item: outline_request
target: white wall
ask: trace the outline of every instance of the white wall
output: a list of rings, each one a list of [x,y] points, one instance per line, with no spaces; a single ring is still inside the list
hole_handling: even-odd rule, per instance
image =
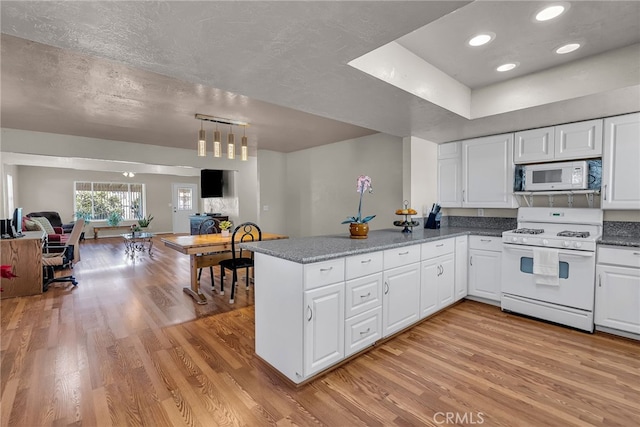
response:
[[[258,150],[259,202],[259,223],[262,229],[275,233],[282,234],[288,234],[287,226],[290,213],[286,211],[286,205],[285,201],[287,180],[286,172],[287,154],[266,150]]]
[[[287,234],[294,237],[343,233],[348,233],[348,226],[340,223],[348,217],[357,215],[359,196],[356,190],[356,180],[359,175],[371,176],[374,192],[363,196],[362,216],[377,215],[369,224],[371,230],[393,228],[393,221],[397,219],[394,211],[401,207],[403,198],[402,179],[402,139],[384,134],[377,134],[286,154],[286,166],[285,213]]]
[[[427,215],[431,208],[432,204],[437,202],[437,144],[430,141],[415,137],[403,138],[404,174],[403,183],[403,187],[404,198],[410,202],[410,207],[416,210],[418,213],[417,217],[423,217]]]

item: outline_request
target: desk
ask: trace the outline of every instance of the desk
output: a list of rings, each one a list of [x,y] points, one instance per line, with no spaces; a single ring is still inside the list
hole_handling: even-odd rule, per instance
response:
[[[18,277],[11,279],[1,278],[1,284],[3,291],[1,294],[2,299],[6,298],[42,294],[43,283],[42,253],[46,235],[43,231],[26,231],[24,237],[9,239],[1,239],[1,265],[12,265],[13,271]]]
[[[149,255],[152,256],[153,241],[152,239],[154,235],[152,233],[144,232],[136,232],[134,233],[129,233],[121,234],[124,240],[125,250],[126,254],[133,258],[136,251],[142,252],[146,250]]]
[[[199,268],[207,267],[217,265],[220,261],[231,257],[231,236],[224,237],[220,234],[207,234],[205,235],[190,235],[170,236],[161,238],[161,240],[166,246],[179,252],[190,256],[191,283],[190,287],[183,288],[184,292],[190,295],[199,304],[207,304],[206,298],[199,290],[199,283],[197,279],[197,273]],[[268,240],[285,239],[289,236],[269,233],[262,233],[262,240]]]

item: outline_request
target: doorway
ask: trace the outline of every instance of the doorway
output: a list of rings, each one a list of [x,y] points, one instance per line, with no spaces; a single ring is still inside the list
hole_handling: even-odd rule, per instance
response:
[[[173,233],[190,233],[190,222],[189,217],[196,214],[198,212],[197,191],[198,189],[196,184],[186,183],[172,183],[172,203],[173,207],[172,222]]]

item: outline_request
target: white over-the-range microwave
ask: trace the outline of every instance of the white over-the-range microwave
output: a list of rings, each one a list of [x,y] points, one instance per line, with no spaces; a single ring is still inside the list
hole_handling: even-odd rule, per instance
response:
[[[524,165],[524,191],[530,191],[576,190],[590,189],[589,161],[575,161],[573,162],[566,162]]]

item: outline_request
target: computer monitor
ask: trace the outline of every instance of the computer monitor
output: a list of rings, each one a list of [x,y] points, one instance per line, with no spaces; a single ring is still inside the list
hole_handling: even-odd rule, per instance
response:
[[[13,215],[12,222],[13,229],[15,230],[15,235],[18,236],[22,235],[22,209],[22,207],[15,208]]]

